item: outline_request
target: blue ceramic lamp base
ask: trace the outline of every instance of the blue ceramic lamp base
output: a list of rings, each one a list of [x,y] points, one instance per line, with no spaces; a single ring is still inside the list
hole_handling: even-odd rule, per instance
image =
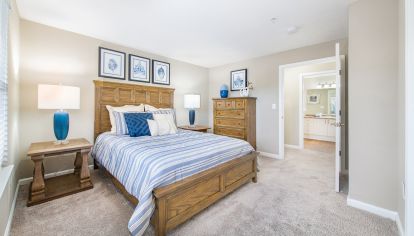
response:
[[[191,109],[189,111],[189,119],[190,127],[194,127],[195,117],[195,110]]]
[[[54,112],[54,133],[57,140],[55,143],[56,144],[67,144],[68,142],[66,139],[68,135],[69,125],[69,114],[65,111],[61,110]]]

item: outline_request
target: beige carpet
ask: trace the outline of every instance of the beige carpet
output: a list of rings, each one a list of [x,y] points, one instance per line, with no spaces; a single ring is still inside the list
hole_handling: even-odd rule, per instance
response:
[[[286,160],[281,161],[263,157],[259,158],[260,172],[257,184],[250,183],[225,198],[170,233],[172,235],[279,235],[384,235],[388,236],[397,235],[397,228],[394,222],[347,206],[345,195],[333,192],[334,164],[332,154],[306,150],[286,150]],[[19,193],[10,235],[128,235],[127,223],[133,211],[132,207],[114,187],[109,180],[98,171],[93,173],[94,189],[29,208],[25,206],[28,186],[22,187]],[[152,228],[148,228],[146,235],[153,235]]]

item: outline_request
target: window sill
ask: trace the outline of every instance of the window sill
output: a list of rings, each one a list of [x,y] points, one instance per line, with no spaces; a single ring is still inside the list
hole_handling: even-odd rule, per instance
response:
[[[14,165],[10,165],[5,167],[0,167],[0,199],[3,195],[3,193],[8,183],[14,167]]]

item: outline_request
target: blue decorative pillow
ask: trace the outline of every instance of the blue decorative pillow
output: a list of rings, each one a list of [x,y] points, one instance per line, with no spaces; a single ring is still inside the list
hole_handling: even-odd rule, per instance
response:
[[[130,137],[149,136],[151,135],[148,124],[147,120],[149,119],[152,120],[154,116],[150,113],[125,113],[123,114],[124,116],[125,122],[127,126]]]
[[[125,112],[121,112],[113,111],[112,113],[114,118],[115,126],[115,131],[116,135],[128,135],[128,128],[126,122],[125,123],[124,113],[127,113]],[[137,112],[127,112],[130,113],[139,113]]]

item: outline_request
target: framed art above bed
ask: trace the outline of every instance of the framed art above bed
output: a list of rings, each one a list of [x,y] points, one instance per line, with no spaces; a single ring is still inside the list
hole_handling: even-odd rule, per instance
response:
[[[99,77],[103,77],[117,79],[125,80],[125,70],[126,66],[125,62],[126,58],[126,54],[122,52],[109,49],[101,47],[99,47],[99,56],[98,75]]]
[[[152,62],[152,82],[155,84],[170,85],[170,63],[154,60]]]
[[[150,59],[148,58],[138,56],[131,54],[129,54],[129,80],[132,81],[150,83]]]

